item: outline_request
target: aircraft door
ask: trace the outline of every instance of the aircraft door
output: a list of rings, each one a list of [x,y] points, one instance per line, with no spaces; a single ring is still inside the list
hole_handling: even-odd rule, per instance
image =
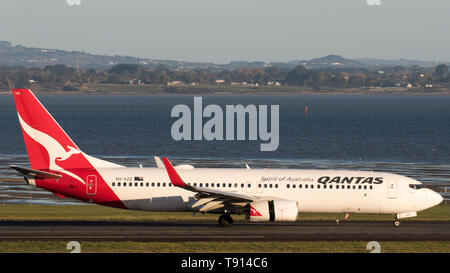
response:
[[[86,181],[86,189],[87,195],[96,195],[97,191],[97,176],[95,175],[88,175]]]
[[[387,185],[389,186],[387,188],[388,198],[393,199],[397,198],[398,185],[397,181],[389,181]]]

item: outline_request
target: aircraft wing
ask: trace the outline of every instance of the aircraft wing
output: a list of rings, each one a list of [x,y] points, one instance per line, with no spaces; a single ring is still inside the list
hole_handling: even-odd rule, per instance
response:
[[[198,211],[205,212],[221,208],[221,207],[228,206],[244,207],[250,202],[258,200],[257,197],[245,194],[234,193],[230,192],[222,191],[214,189],[202,187],[196,187],[184,182],[177,172],[168,159],[163,157],[162,159],[165,166],[171,182],[174,186],[182,188],[197,193],[195,196],[198,201],[193,205],[194,208],[203,205]]]

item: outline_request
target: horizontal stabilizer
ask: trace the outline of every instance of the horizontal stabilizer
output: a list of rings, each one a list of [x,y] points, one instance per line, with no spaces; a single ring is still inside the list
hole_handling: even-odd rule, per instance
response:
[[[57,179],[62,177],[62,175],[52,173],[48,172],[41,171],[28,168],[21,167],[14,165],[9,165],[9,167],[21,173],[26,176],[31,177],[39,176],[38,177],[53,179]]]

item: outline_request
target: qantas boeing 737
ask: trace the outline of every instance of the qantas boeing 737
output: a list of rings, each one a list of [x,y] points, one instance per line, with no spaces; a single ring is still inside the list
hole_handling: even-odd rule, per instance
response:
[[[130,168],[95,158],[84,153],[71,139],[58,124],[30,90],[26,89],[12,90],[30,164],[30,168],[15,166],[9,166],[23,174],[27,183],[49,191],[61,197],[70,197],[84,201],[118,208],[151,211],[187,211],[220,214],[219,225],[230,226],[233,222],[231,214],[244,214],[249,221],[296,221],[298,213],[394,214],[394,226],[400,226],[400,219],[417,216],[417,212],[438,205],[443,199],[441,195],[424,187],[422,183],[410,178],[390,173],[342,170],[260,169],[241,168],[243,169],[198,168],[188,165],[173,166],[167,158],[160,160],[156,156],[157,168]]]

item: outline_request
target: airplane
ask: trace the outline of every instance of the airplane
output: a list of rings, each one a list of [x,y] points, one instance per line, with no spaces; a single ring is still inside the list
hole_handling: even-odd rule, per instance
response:
[[[417,212],[439,205],[443,200],[441,195],[427,188],[420,182],[411,178],[391,173],[382,172],[339,170],[273,169],[254,169],[247,165],[243,168],[195,168],[190,165],[173,166],[169,159],[156,157],[157,168],[130,168],[90,156],[82,151],[70,138],[36,97],[30,89],[13,89],[12,91],[29,159],[30,168],[12,165],[9,167],[21,173],[28,184],[47,190],[62,198],[69,197],[84,201],[117,208],[150,211],[195,212],[220,214],[218,221],[221,226],[228,227],[233,224],[232,214],[245,215],[245,219],[255,222],[296,222],[299,213],[321,213],[354,214],[393,214],[393,226],[398,227],[401,219],[417,216]]]

